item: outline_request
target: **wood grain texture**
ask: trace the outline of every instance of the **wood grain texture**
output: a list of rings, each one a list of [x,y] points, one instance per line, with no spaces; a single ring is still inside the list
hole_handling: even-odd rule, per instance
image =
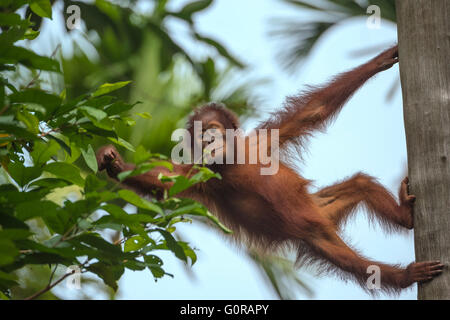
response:
[[[418,299],[450,299],[450,154],[450,0],[396,0],[399,46],[400,71],[404,108],[404,118],[407,141],[410,191],[418,197],[415,206],[415,245],[416,261],[439,260],[446,265],[443,274],[431,281],[418,286]]]

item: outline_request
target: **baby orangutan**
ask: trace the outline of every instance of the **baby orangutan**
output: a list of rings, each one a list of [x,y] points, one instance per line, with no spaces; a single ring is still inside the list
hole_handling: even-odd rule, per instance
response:
[[[202,203],[232,229],[237,237],[261,248],[272,250],[289,245],[296,250],[299,262],[316,262],[327,271],[338,271],[342,276],[354,280],[367,290],[368,266],[379,266],[381,273],[381,289],[388,291],[397,291],[416,282],[428,281],[442,272],[444,266],[438,261],[432,261],[412,263],[405,268],[369,260],[353,250],[337,234],[340,224],[355,210],[358,204],[364,204],[370,213],[388,228],[396,230],[413,228],[413,203],[416,197],[408,194],[408,178],[401,183],[398,203],[391,193],[370,176],[360,173],[340,183],[326,187],[312,194],[307,191],[309,181],[301,177],[285,162],[281,161],[277,173],[272,175],[260,175],[261,163],[249,164],[246,160],[245,164],[212,164],[207,166],[222,176],[222,180],[214,179],[195,185],[180,195],[194,199]],[[280,151],[291,145],[301,145],[302,139],[323,128],[340,110],[344,104],[368,79],[398,62],[398,50],[396,46],[385,51],[366,63],[352,70],[337,76],[328,84],[288,98],[283,109],[261,124],[257,129],[278,130]],[[126,179],[122,184],[143,194],[160,196],[172,183],[159,181],[158,175],[186,175],[192,172],[192,164],[174,164],[173,172],[159,166],[144,174]],[[189,120],[188,127],[191,133],[194,121],[200,121],[205,130],[213,129],[224,137],[226,129],[239,129],[239,124],[236,115],[222,106],[212,103],[196,110]],[[116,178],[118,173],[133,169],[133,165],[126,164],[113,146],[104,146],[97,153],[99,170],[106,169],[110,177]]]

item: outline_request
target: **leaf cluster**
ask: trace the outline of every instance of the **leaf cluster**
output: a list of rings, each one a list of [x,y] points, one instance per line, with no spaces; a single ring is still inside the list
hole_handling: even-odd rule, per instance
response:
[[[219,177],[205,168],[199,168],[197,174],[190,178],[180,176],[160,179],[173,179],[174,185],[164,199],[159,201],[144,198],[130,190],[121,189],[118,184],[112,185],[97,176],[97,163],[93,145],[94,139],[102,139],[133,152],[138,171],[126,174],[143,174],[157,165],[172,166],[163,157],[148,152],[142,147],[135,148],[118,134],[118,125],[132,126],[134,121],[130,113],[135,104],[122,101],[113,93],[129,85],[130,81],[105,83],[72,99],[67,98],[66,89],[58,94],[40,89],[33,78],[25,87],[11,81],[21,68],[26,68],[39,77],[42,72],[61,73],[60,63],[53,57],[42,56],[23,46],[23,40],[33,41],[39,34],[31,17],[23,18],[16,12],[25,7],[42,19],[52,19],[52,7],[50,0],[4,1],[0,3],[0,256],[0,297],[11,298],[11,289],[18,285],[17,271],[30,265],[69,266],[78,265],[82,271],[96,274],[110,287],[117,291],[117,282],[127,268],[134,271],[148,269],[156,280],[168,274],[156,252],[163,250],[173,252],[175,257],[193,265],[197,259],[195,251],[186,242],[178,240],[175,234],[177,224],[190,221],[190,216],[199,216],[208,219],[225,231],[230,232],[201,205],[191,200],[176,198],[177,194],[196,183]],[[197,11],[206,5],[198,3],[182,11],[181,17],[188,20]],[[119,238],[110,240],[107,230],[113,230]],[[37,233],[32,224],[39,224],[45,232]],[[76,190],[79,196],[73,197],[63,190]],[[131,213],[123,208],[132,204],[137,212]],[[148,112],[135,115],[149,120]],[[106,5],[99,7],[112,14]],[[63,197],[54,197],[62,193]]]

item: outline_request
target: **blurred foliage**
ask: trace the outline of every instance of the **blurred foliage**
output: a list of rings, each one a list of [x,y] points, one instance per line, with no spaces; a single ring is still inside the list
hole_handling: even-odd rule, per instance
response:
[[[136,162],[141,173],[152,168],[152,163],[164,161],[172,148],[171,135],[182,123],[193,107],[212,100],[223,102],[244,119],[254,113],[258,99],[252,93],[250,85],[237,80],[244,65],[217,41],[199,34],[195,27],[194,16],[211,5],[212,0],[193,1],[174,11],[169,9],[169,0],[154,0],[149,10],[140,10],[139,1],[97,1],[0,0],[0,161],[0,297],[17,299],[36,296],[37,290],[44,289],[40,299],[58,299],[50,290],[57,280],[66,276],[64,266],[78,265],[82,272],[97,275],[110,289],[102,289],[109,298],[114,298],[118,280],[126,268],[135,271],[148,269],[156,279],[171,275],[164,270],[162,261],[157,255],[158,250],[169,250],[186,265],[196,263],[196,252],[176,234],[176,224],[198,219],[227,233],[227,229],[201,205],[189,199],[178,199],[175,192],[170,192],[163,201],[147,200],[107,179],[104,174],[98,179],[94,150],[101,144],[113,143],[126,154],[128,159]],[[69,15],[65,9],[71,5],[80,6],[82,15],[82,28],[53,36],[58,44],[62,38],[72,37],[74,50],[68,55],[61,54],[59,44],[49,57],[39,55],[28,48],[42,39],[41,31],[47,20],[60,15],[65,22]],[[249,255],[266,275],[280,298],[293,298],[291,287],[304,286],[297,278],[292,264],[280,258],[264,259],[253,253]],[[190,40],[210,54],[203,57],[193,56],[174,40],[166,22],[179,20],[188,28]],[[173,190],[183,190],[187,185],[221,177],[201,166],[198,174],[190,179],[175,177]],[[137,207],[134,215],[124,210],[127,204]],[[95,277],[83,277],[83,284],[96,282]],[[80,39],[91,45],[95,54],[79,43]],[[63,10],[56,10],[61,3]]]
[[[329,30],[341,22],[354,17],[363,16],[368,17],[367,8],[371,5],[376,5],[380,8],[381,18],[389,21],[396,22],[395,0],[323,0],[319,1],[285,0],[280,0],[292,7],[299,9],[299,13],[306,13],[310,14],[309,19],[290,19],[282,18],[274,19],[272,25],[274,26],[270,33],[276,40],[280,41],[279,52],[280,62],[287,71],[294,72],[322,36]]]
[[[76,95],[104,81],[118,81],[122,79],[134,79],[134,85],[122,91],[122,97],[141,102],[134,110],[138,112],[149,112],[152,116],[152,125],[148,126],[148,119],[136,119],[136,127],[122,126],[119,132],[128,137],[133,144],[141,144],[150,149],[168,155],[173,145],[170,138],[173,131],[181,125],[180,120],[192,111],[192,108],[212,100],[223,102],[244,119],[255,111],[256,98],[252,96],[247,85],[236,84],[234,73],[245,66],[228,52],[226,48],[215,40],[199,34],[196,30],[192,18],[195,13],[208,7],[212,1],[197,1],[186,5],[177,12],[167,10],[168,1],[157,1],[152,12],[142,12],[126,8],[121,9],[121,20],[115,19],[94,5],[70,1],[68,5],[74,3],[80,6],[83,13],[83,20],[92,37],[98,41],[92,41],[98,55],[98,60],[91,59],[77,46],[72,57],[63,59],[63,65],[66,87],[71,86],[68,95]],[[175,41],[165,25],[172,18],[186,23],[192,41],[216,52],[216,57],[195,58],[190,55]],[[229,66],[224,70],[218,70],[215,59],[222,58]]]
[[[281,256],[262,254],[254,250],[249,250],[248,255],[257,263],[258,267],[262,270],[268,282],[273,288],[279,299],[295,299],[297,291],[299,291],[308,297],[313,297],[313,290],[297,275],[294,262]]]
[[[94,175],[98,171],[93,145],[94,138],[112,142],[135,153],[135,157],[143,162],[158,158],[141,148],[134,150],[133,146],[118,134],[117,127],[128,121],[127,114],[134,106],[110,94],[128,85],[129,81],[102,84],[70,98],[65,90],[58,94],[42,90],[37,85],[34,77],[25,87],[10,80],[10,73],[16,73],[19,66],[38,71],[37,78],[42,71],[60,72],[60,64],[51,57],[42,56],[19,45],[21,40],[35,41],[36,35],[31,28],[33,21],[16,13],[23,5],[28,5],[31,10],[42,18],[52,18],[52,11],[50,1],[25,1],[3,2],[0,20],[2,31],[0,38],[0,68],[2,72],[0,83],[1,100],[0,121],[1,148],[0,158],[3,181],[0,187],[0,289],[4,298],[21,296],[20,290],[13,290],[19,285],[17,277],[24,274],[24,266],[35,275],[26,279],[36,279],[49,273],[38,266],[79,266],[82,272],[94,273],[113,289],[117,291],[117,282],[126,269],[135,270],[149,269],[156,279],[168,275],[163,268],[163,261],[153,252],[157,250],[170,250],[180,260],[194,264],[197,256],[187,243],[176,240],[172,234],[176,229],[175,224],[190,220],[186,216],[202,216],[221,227],[220,223],[203,206],[188,199],[176,199],[176,192],[172,192],[161,201],[150,201],[142,198],[129,189],[116,191]],[[198,167],[198,173],[191,178],[173,177],[174,189],[180,191],[193,184],[220,177],[204,167]],[[66,196],[59,201],[49,200],[59,188],[76,187],[81,196],[73,201]],[[106,240],[104,230],[120,231],[124,237],[112,243]],[[127,203],[137,207],[137,214],[128,214],[123,208]],[[40,232],[32,232],[31,222],[37,220],[41,225]],[[51,297],[47,291],[53,287],[53,270],[48,285],[41,291]],[[31,265],[38,265],[32,272]],[[41,296],[36,294],[29,297]]]

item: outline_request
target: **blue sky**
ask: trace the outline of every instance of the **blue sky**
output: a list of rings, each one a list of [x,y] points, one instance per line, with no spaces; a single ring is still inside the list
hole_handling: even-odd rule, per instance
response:
[[[221,41],[227,48],[251,67],[247,77],[251,79],[268,78],[270,82],[256,89],[265,99],[260,111],[263,119],[269,112],[278,109],[287,95],[295,94],[307,84],[322,84],[337,74],[357,66],[369,59],[371,55],[363,57],[351,55],[356,51],[379,46],[380,50],[396,43],[396,26],[383,20],[380,29],[368,29],[364,18],[347,21],[327,32],[314,49],[302,68],[295,75],[290,75],[280,68],[275,54],[277,45],[268,35],[274,17],[298,17],[298,12],[276,0],[217,0],[208,10],[196,16],[198,31]],[[392,84],[399,79],[398,65],[372,79],[352,98],[326,133],[317,134],[311,141],[301,171],[302,176],[313,180],[317,188],[330,184],[361,171],[378,178],[381,183],[396,194],[401,180],[406,172],[406,146],[404,133],[401,94],[399,89],[390,103],[386,101],[386,95]],[[224,236],[198,225],[193,224],[178,227],[198,251],[198,261],[193,268],[193,276],[170,254],[163,256],[166,271],[175,275],[174,279],[167,277],[156,282],[148,271],[136,272],[127,271],[120,281],[119,299],[276,299],[275,295],[252,263],[241,250],[230,243]],[[400,235],[387,235],[377,226],[370,226],[363,212],[359,212],[344,228],[343,237],[366,256],[383,262],[407,265],[414,260],[413,231]],[[326,275],[318,278],[313,271],[300,269],[299,274],[314,290],[314,299],[371,299],[359,286]],[[178,41],[194,54],[204,54],[183,40],[182,28],[173,25]],[[397,297],[383,296],[379,298],[415,299],[416,286]],[[256,122],[253,118],[244,124],[246,129],[251,128]],[[64,287],[56,292],[70,295]],[[299,292],[297,299],[307,298]],[[178,6],[186,1],[177,1],[174,6]]]

